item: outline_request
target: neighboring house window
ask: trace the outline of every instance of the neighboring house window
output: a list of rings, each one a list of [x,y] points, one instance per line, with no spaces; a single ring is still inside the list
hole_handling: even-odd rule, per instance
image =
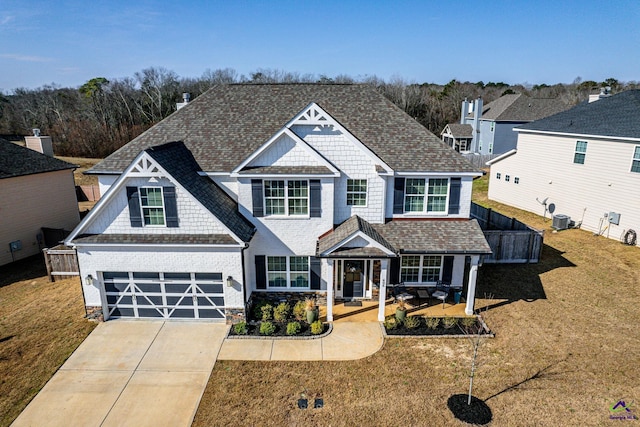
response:
[[[277,215],[284,216],[307,215],[309,211],[309,200],[308,181],[304,180],[264,180],[265,215]]]
[[[139,189],[140,193],[140,202],[142,209],[142,214],[144,225],[157,226],[165,226],[165,218],[163,196],[161,187],[142,187]]]
[[[501,179],[501,173],[497,172],[499,173],[496,173],[496,179],[499,180]]]
[[[505,175],[505,182],[509,182],[510,180],[510,175]]]
[[[411,256],[403,256],[401,262],[401,276],[400,278],[402,282],[415,283],[435,282],[440,280],[442,267],[442,256],[420,255],[413,255]]]
[[[514,177],[514,182],[515,184],[519,184],[519,177]]]
[[[287,288],[288,286],[292,288],[309,288],[310,281],[309,278],[309,257],[303,257],[293,256],[289,257],[283,256],[275,256],[277,257],[267,256],[267,279],[269,288]]]
[[[576,164],[584,164],[585,160],[586,153],[587,147],[587,142],[585,141],[577,141],[575,149],[574,160],[573,162]]]
[[[489,146],[489,154],[492,154],[493,152],[493,143],[490,143]]]
[[[367,202],[367,179],[347,179],[347,206],[366,206]]]
[[[491,122],[490,127],[490,131],[493,132],[494,132],[494,130],[495,122]]]
[[[635,172],[640,173],[640,146],[636,146],[634,152],[633,160],[632,161],[631,172]]]
[[[404,212],[446,212],[447,208],[447,198],[449,187],[449,180],[446,178],[433,178],[428,180],[422,179],[406,178],[405,187]]]

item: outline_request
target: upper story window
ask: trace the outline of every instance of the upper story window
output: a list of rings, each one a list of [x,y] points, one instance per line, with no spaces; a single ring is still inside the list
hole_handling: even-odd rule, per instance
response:
[[[162,189],[161,187],[142,187],[139,189],[140,193],[140,202],[142,209],[142,214],[144,225],[154,225],[161,226],[165,225],[165,219],[163,198]]]
[[[440,178],[424,179],[406,178],[405,191],[404,212],[446,212],[447,204],[448,186],[449,180]]]
[[[409,214],[414,215],[426,214],[457,215],[461,213],[462,193],[462,181],[460,177],[442,178],[407,178],[398,176],[394,178],[393,215]]]
[[[577,141],[576,144],[574,158],[573,162],[576,164],[584,164],[586,155],[587,147],[587,142],[585,141]]]
[[[367,179],[347,179],[347,206],[367,206]]]
[[[515,184],[519,184],[519,177],[514,177],[514,182]]]
[[[131,226],[134,227],[154,226],[179,227],[178,212],[177,207],[175,187],[169,186],[130,187],[126,188]]]
[[[632,161],[631,172],[635,172],[640,173],[640,146],[636,146],[634,150],[634,153]]]
[[[490,127],[490,131],[493,132],[494,132],[495,126],[495,122],[491,122]]]
[[[309,198],[308,181],[304,180],[264,180],[265,215],[279,215],[283,216],[308,215],[309,211]]]
[[[505,182],[509,182],[510,180],[510,175],[505,175]]]
[[[501,179],[501,174],[502,173],[498,172],[496,174],[496,179],[499,180]]]

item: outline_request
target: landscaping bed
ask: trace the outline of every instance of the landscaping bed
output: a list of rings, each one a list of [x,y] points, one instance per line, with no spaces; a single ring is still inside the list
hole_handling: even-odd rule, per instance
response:
[[[401,321],[395,318],[395,316],[388,316],[384,323],[384,328],[385,332],[388,337],[401,336],[411,336],[422,337],[426,336],[439,337],[462,337],[470,335],[484,335],[494,337],[480,316],[467,317],[432,317],[410,316]]]
[[[252,302],[248,322],[241,322],[234,324],[230,331],[228,336],[265,337],[284,337],[293,338],[318,337],[325,333],[329,330],[329,325],[322,323],[318,318],[318,310],[313,299],[293,301],[283,301],[275,302],[268,299],[257,299]]]

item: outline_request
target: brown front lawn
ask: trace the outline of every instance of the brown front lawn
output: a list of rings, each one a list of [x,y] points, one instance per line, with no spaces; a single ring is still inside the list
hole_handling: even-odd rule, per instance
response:
[[[6,426],[10,424],[92,330],[96,325],[84,319],[84,306],[78,278],[49,283],[47,277],[42,256],[36,256],[0,268],[0,426]]]
[[[620,400],[639,402],[640,395],[640,250],[581,230],[552,231],[548,219],[490,202],[476,193],[475,200],[500,212],[514,216],[534,227],[547,230],[541,263],[526,265],[485,265],[480,270],[477,295],[493,294],[493,299],[480,298],[476,307],[487,307],[484,317],[496,336],[481,347],[478,359],[481,364],[476,375],[474,394],[489,405],[496,426],[609,425],[610,407]],[[388,339],[380,352],[366,359],[348,362],[251,362],[217,361],[194,421],[195,426],[248,425],[390,425],[424,426],[461,425],[446,407],[449,396],[467,391],[471,351],[470,343],[464,339],[413,339]],[[303,392],[310,401],[319,396],[325,401],[322,409],[298,409],[297,402]],[[640,408],[634,404],[635,414],[640,416]]]

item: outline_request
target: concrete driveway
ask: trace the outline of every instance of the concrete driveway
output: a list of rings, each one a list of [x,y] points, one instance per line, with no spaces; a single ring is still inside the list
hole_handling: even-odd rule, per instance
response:
[[[112,320],[99,325],[78,348],[14,422],[12,426],[156,426],[160,425],[181,426],[190,426],[228,329],[228,325],[198,322],[180,322]]]

